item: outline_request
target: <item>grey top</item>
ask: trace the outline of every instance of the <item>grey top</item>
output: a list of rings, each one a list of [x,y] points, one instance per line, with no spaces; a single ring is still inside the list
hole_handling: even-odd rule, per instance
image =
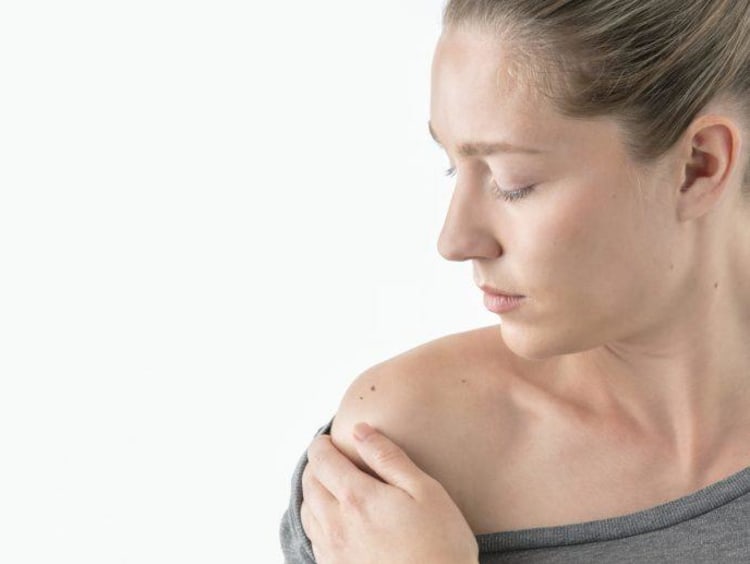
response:
[[[480,564],[507,563],[644,563],[750,563],[750,466],[724,479],[688,495],[648,509],[622,516],[567,525],[526,529],[476,535]],[[310,541],[304,533],[300,516],[302,500],[302,473],[307,462],[306,450],[294,471],[291,483],[291,501],[281,520],[280,539],[286,564],[309,564],[315,562]],[[313,436],[330,433],[333,418]]]

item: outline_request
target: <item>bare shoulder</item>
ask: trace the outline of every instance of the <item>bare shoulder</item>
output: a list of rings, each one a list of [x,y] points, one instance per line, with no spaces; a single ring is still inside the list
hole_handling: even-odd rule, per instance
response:
[[[331,430],[332,442],[365,472],[375,475],[358,456],[351,430],[358,421],[366,421],[397,443],[422,470],[440,482],[465,516],[475,534],[586,522],[634,512],[686,495],[687,491],[669,482],[675,465],[667,459],[655,471],[654,461],[658,457],[654,450],[621,438],[619,426],[613,434],[607,426],[594,428],[545,385],[557,375],[555,360],[540,362],[520,358],[504,345],[500,326],[490,326],[442,337],[409,350],[366,370],[353,381],[342,399]],[[748,466],[744,459],[738,467]]]
[[[331,431],[332,442],[363,470],[373,474],[357,453],[351,432],[357,422],[364,421],[378,429],[401,447],[420,468],[442,483],[460,507],[460,500],[473,498],[470,459],[486,460],[491,451],[503,449],[503,438],[512,418],[507,391],[509,383],[509,361],[498,326],[490,326],[445,336],[416,347],[370,368],[358,376],[347,389],[337,411]]]

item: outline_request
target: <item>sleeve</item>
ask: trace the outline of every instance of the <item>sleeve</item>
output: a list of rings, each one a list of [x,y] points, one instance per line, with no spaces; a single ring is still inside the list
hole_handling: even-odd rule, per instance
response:
[[[307,463],[307,450],[305,450],[294,471],[291,481],[291,496],[289,505],[282,518],[280,526],[280,540],[285,564],[315,564],[311,541],[306,535],[302,525],[300,511],[303,499],[302,488],[302,474]],[[329,422],[318,430],[313,438],[323,434],[330,434],[334,417]]]

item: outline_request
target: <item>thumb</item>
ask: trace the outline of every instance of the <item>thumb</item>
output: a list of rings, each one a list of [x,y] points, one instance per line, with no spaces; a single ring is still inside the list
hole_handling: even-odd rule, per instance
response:
[[[413,497],[416,491],[417,481],[423,477],[423,472],[408,456],[399,446],[376,429],[365,423],[361,422],[354,426],[354,434],[357,450],[362,458],[384,481],[401,489]]]

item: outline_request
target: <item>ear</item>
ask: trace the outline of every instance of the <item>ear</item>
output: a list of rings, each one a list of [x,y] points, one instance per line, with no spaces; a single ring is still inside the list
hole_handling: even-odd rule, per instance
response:
[[[733,174],[737,167],[741,138],[741,133],[733,121],[723,116],[713,115],[704,115],[695,120],[686,133],[684,149],[680,161],[682,180],[680,188],[680,205],[679,212],[682,219],[697,217],[709,211],[726,190],[733,179]]]

